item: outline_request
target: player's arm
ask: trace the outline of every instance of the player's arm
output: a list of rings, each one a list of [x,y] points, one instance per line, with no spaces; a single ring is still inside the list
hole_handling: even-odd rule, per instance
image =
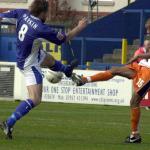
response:
[[[133,57],[134,57],[140,54],[144,54],[142,53],[141,52],[138,48],[138,50],[136,50]],[[143,59],[140,58],[135,61],[138,63]]]
[[[127,64],[130,64],[140,58],[141,59],[150,59],[150,53],[145,53],[147,54],[139,54],[135,56],[132,58],[131,59]]]
[[[69,41],[70,40],[80,33],[87,25],[87,23],[88,23],[86,18],[83,18],[83,19],[79,21],[78,25],[76,27],[66,34],[66,41]]]
[[[0,17],[1,19],[4,18],[10,18],[19,19],[17,18],[21,15],[26,11],[28,10],[25,9],[17,9],[9,11],[2,13],[0,13]]]
[[[4,18],[17,18],[18,15],[17,10],[11,10],[13,11],[9,11],[2,13],[0,13],[0,17],[1,19]]]
[[[39,28],[39,33],[38,33],[39,38],[43,38],[54,43],[58,45],[60,45],[65,42],[70,40],[83,30],[86,26],[87,24],[87,20],[85,19],[81,19],[83,20],[79,21],[79,23],[77,27],[76,27],[72,30],[66,34],[63,32],[59,32],[55,30],[54,30],[48,26],[47,25],[43,25],[41,28],[40,30]]]
[[[145,53],[147,54],[140,54],[136,56],[137,58],[138,60],[138,58],[145,59],[150,59],[150,53]]]
[[[53,29],[47,25],[44,25],[39,29],[38,33],[37,33],[39,38],[42,38],[47,40],[58,45],[60,45],[66,41],[66,37],[65,33],[58,31],[57,31]]]

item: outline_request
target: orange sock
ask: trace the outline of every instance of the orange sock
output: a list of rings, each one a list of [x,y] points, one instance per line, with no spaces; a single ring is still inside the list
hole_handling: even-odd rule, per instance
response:
[[[137,108],[131,108],[131,126],[132,134],[137,134],[138,132],[138,126],[140,118],[140,107],[135,107]]]
[[[89,82],[104,81],[111,79],[113,76],[111,72],[109,71],[104,71],[106,72],[102,72],[92,76],[88,77],[86,77],[86,80]],[[84,77],[84,79],[85,79],[85,78]]]

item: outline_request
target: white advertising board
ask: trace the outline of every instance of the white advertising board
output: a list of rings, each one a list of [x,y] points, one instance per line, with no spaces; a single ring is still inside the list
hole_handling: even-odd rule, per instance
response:
[[[60,83],[56,84],[50,84],[44,77],[43,86],[43,92],[42,101],[49,102],[54,102],[75,103],[92,104],[113,105],[117,105],[128,106],[132,95],[132,81],[122,77],[116,77],[106,82],[103,82],[89,83],[81,87],[77,87],[73,84],[71,80],[65,77],[64,78]],[[16,76],[15,83],[14,98],[17,99],[23,100],[27,98],[27,91],[25,86],[24,77],[23,77],[18,69],[16,69],[16,73],[15,78]],[[99,72],[100,71],[80,70],[75,70],[76,73],[81,75],[82,74],[86,76],[92,75]],[[43,75],[47,70],[48,69],[43,69]]]

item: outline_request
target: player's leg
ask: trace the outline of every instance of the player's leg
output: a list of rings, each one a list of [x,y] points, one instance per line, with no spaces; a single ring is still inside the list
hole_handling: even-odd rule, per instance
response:
[[[141,141],[141,139],[138,126],[139,126],[140,116],[140,103],[143,98],[149,89],[150,87],[150,83],[149,79],[150,75],[150,69],[143,67],[141,67],[138,71],[137,75],[136,76],[133,80],[134,89],[134,93],[130,102],[131,110],[131,134],[130,136],[126,138],[125,142],[130,143],[140,143]]]
[[[89,79],[90,82],[105,81],[106,81],[114,77],[115,76],[120,76],[125,77],[130,79],[133,78],[134,74],[135,76],[135,72],[127,67],[115,67],[107,71],[98,73],[99,74],[94,75],[90,77],[87,77],[86,79],[87,83]]]
[[[130,102],[130,106],[131,112],[130,111],[131,120],[130,118],[131,124],[131,132],[130,136],[129,136],[125,139],[125,143],[139,143],[141,142],[141,138],[139,130],[139,124],[141,112],[140,111],[140,102],[142,99],[142,97],[135,92],[134,92]]]
[[[68,77],[71,77],[72,73],[74,68],[77,67],[78,63],[77,60],[72,61],[70,65],[63,65],[61,62],[61,61],[56,60],[53,56],[49,54],[42,51],[41,52],[41,53],[45,53],[45,56],[42,62],[41,61],[41,65],[42,67],[46,67],[52,70],[52,71],[56,71],[57,73],[57,71],[62,72]]]
[[[34,105],[35,106],[39,105],[41,103],[42,93],[42,84],[38,84],[36,85],[32,85],[27,87],[29,96],[29,99],[31,99]]]
[[[93,82],[102,81],[106,81],[114,77],[115,76],[120,76],[125,77],[129,79],[131,79],[135,76],[136,72],[133,70],[125,66],[126,67],[119,67],[113,68],[109,70],[95,74],[95,75],[84,77],[79,76],[75,74],[73,74],[72,80],[79,86],[86,84],[84,83]]]
[[[132,69],[131,69],[127,66],[123,66],[125,67],[114,67],[109,71],[111,72],[113,76],[121,76],[129,79],[133,79],[135,77],[136,73],[136,71]]]
[[[29,95],[28,99],[24,101],[23,101],[18,105],[16,109],[13,113],[7,120],[7,125],[11,128],[13,127],[16,122],[28,113],[30,113],[28,112],[36,106],[40,104],[42,95],[42,84],[38,84],[40,85],[35,85],[27,86],[28,91]]]
[[[8,119],[4,122],[0,124],[2,129],[3,129],[4,133],[6,134],[7,138],[11,139],[12,137],[12,129],[16,122],[22,118],[22,117],[26,115],[35,107],[40,104],[42,95],[42,83],[43,79],[42,78],[42,74],[40,70],[40,68],[34,67],[31,68],[31,69],[24,72],[24,74],[26,82],[28,93],[28,99],[25,100],[21,102],[20,103],[16,108],[15,110]]]

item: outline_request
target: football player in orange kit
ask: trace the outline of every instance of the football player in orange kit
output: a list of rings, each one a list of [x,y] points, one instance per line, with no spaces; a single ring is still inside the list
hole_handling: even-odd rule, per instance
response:
[[[113,78],[115,76],[120,76],[128,78],[133,80],[134,90],[133,95],[130,101],[131,113],[131,134],[125,139],[125,143],[141,143],[141,138],[138,127],[140,118],[140,102],[143,98],[149,89],[150,85],[150,61],[148,61],[145,59],[138,59],[139,57],[137,56],[142,55],[143,55],[150,51],[150,41],[146,40],[144,42],[144,46],[140,48],[135,52],[134,59],[131,60],[132,63],[128,65],[122,66],[124,67],[119,67],[113,68],[109,70],[102,72],[99,73],[92,76],[85,77],[74,74],[73,81],[78,85],[76,86],[81,86],[87,83],[91,82],[106,81]]]

